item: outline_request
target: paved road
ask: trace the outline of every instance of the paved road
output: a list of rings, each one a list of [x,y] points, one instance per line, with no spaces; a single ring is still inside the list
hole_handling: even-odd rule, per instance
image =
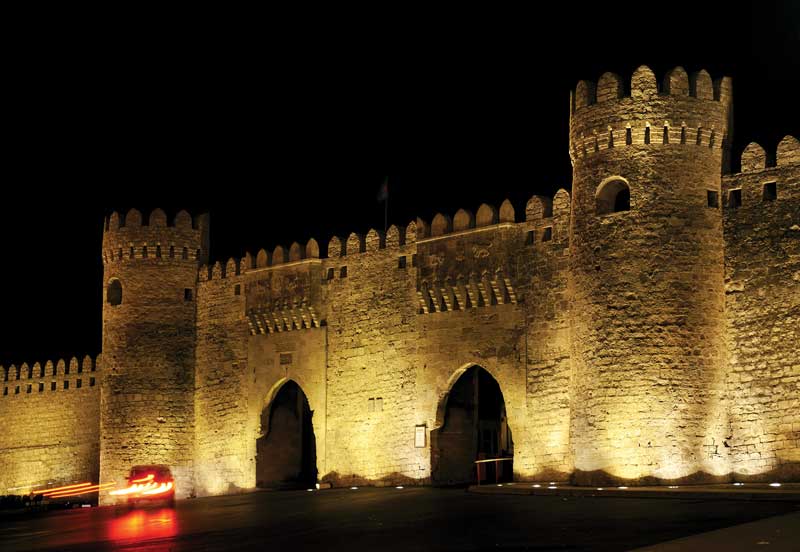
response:
[[[352,490],[269,492],[183,501],[174,509],[149,509],[128,511],[114,508],[95,508],[52,513],[29,519],[12,518],[0,522],[0,550],[143,550],[147,551],[216,550],[381,550],[627,550],[781,514],[800,511],[800,504],[773,502],[712,501],[615,498],[583,498],[474,495],[462,490],[422,488]]]

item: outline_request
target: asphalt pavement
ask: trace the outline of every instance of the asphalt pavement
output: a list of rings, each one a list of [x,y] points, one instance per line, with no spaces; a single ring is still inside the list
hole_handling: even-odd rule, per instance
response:
[[[0,521],[0,547],[3,551],[44,550],[142,550],[146,551],[219,550],[347,550],[391,551],[396,550],[454,551],[459,550],[628,550],[653,545],[675,546],[672,541],[767,518],[772,525],[788,523],[772,516],[795,514],[788,522],[800,519],[800,503],[707,499],[672,499],[597,497],[490,495],[468,493],[461,489],[410,488],[381,488],[335,489],[309,492],[305,491],[266,492],[180,501],[176,508],[128,509],[108,507],[46,513],[30,517],[12,516]]]

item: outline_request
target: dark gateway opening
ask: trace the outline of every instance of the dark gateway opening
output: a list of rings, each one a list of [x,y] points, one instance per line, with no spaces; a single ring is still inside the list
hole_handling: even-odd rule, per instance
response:
[[[306,396],[297,384],[289,380],[278,392],[270,404],[263,409],[261,422],[264,433],[257,441],[256,472],[256,483],[258,487],[277,488],[302,488],[313,487],[317,481],[316,452],[315,440],[312,423],[312,413]]]
[[[478,366],[472,366],[458,378],[446,398],[443,426],[432,432],[431,440],[432,468],[432,483],[436,485],[461,485],[478,482],[511,481],[513,477],[513,461],[487,462],[476,465],[474,461],[495,458],[513,458],[513,441],[507,421],[504,399],[497,381],[485,370]]]

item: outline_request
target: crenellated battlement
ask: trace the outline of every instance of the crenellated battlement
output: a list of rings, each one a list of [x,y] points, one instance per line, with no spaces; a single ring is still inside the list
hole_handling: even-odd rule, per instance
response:
[[[665,74],[659,87],[654,72],[648,67],[644,65],[636,69],[630,79],[630,88],[627,92],[623,82],[619,75],[609,72],[603,73],[597,83],[585,80],[580,80],[571,95],[571,115],[584,108],[594,105],[624,100],[630,98],[636,101],[650,101],[659,96],[671,96],[726,103],[731,102],[731,78],[723,77],[713,81],[707,70],[700,70],[689,76],[682,67],[677,66]]]
[[[67,360],[59,359],[54,362],[50,360],[43,363],[37,362],[30,364],[24,362],[18,366],[14,364],[7,367],[0,366],[0,374],[3,378],[3,390],[0,398],[7,398],[17,396],[37,395],[46,392],[78,390],[99,386],[99,374],[101,367],[101,354],[94,358],[87,355],[80,360],[75,357]]]
[[[351,257],[363,253],[369,253],[389,249],[397,249],[406,244],[405,233],[392,224],[386,233],[372,229],[365,235],[353,232],[344,243],[337,235],[330,238],[327,248],[328,256],[321,255],[318,242],[312,237],[304,246],[295,241],[288,249],[279,244],[271,251],[262,248],[255,256],[247,251],[241,259],[229,258],[225,265],[218,261],[210,266],[202,265],[199,270],[200,280],[211,280],[224,279],[259,270],[286,268],[294,265],[328,259]],[[409,227],[416,234],[416,226],[413,222]]]
[[[182,209],[170,222],[162,209],[154,209],[145,222],[140,212],[136,209],[130,209],[124,216],[114,211],[104,222],[103,245],[103,263],[146,259],[151,260],[162,260],[189,261],[195,263],[203,262],[207,258],[208,250],[208,214],[203,214],[194,218]]]
[[[295,242],[287,249],[280,244],[270,251],[262,248],[255,256],[248,252],[240,259],[230,257],[224,265],[220,260],[210,265],[201,265],[198,271],[200,281],[220,280],[259,270],[283,268],[316,260],[328,260],[353,258],[359,255],[387,251],[396,251],[407,246],[412,246],[432,240],[453,237],[473,232],[520,224],[516,219],[515,209],[509,200],[504,200],[499,209],[486,203],[480,205],[475,215],[467,209],[459,209],[453,217],[438,212],[429,223],[419,217],[403,228],[392,224],[385,233],[371,228],[365,235],[354,231],[345,240],[333,235],[327,243],[326,254],[322,254],[318,242],[312,237],[305,245]],[[561,188],[553,198],[533,196],[526,205],[524,224],[545,227],[553,225],[553,220],[569,214],[570,202],[569,192]]]
[[[796,164],[800,164],[800,142],[795,136],[786,135],[778,144],[774,152],[769,153],[758,143],[752,142],[745,147],[740,157],[740,161],[741,173],[750,173],[762,171],[774,167],[782,167]]]
[[[598,82],[580,81],[570,97],[570,154],[572,161],[605,150],[629,146],[658,145],[707,147],[716,150],[729,148],[728,128],[732,98],[732,84],[729,76],[712,81],[711,76],[704,70],[688,75],[682,67],[676,67],[665,75],[659,88],[655,74],[646,66],[641,66],[631,75],[630,92],[626,95],[622,80],[617,74],[603,73]]]
[[[733,221],[741,221],[751,216],[755,222],[768,215],[761,213],[765,208],[769,210],[776,208],[796,206],[800,198],[800,143],[795,137],[787,135],[778,144],[774,150],[768,151],[759,144],[754,142],[745,147],[741,155],[741,172],[724,176],[722,180],[722,189],[727,218]],[[792,227],[791,232],[794,236],[794,228],[800,221],[799,211],[795,207],[794,216],[770,226],[770,230],[780,229],[784,226]]]

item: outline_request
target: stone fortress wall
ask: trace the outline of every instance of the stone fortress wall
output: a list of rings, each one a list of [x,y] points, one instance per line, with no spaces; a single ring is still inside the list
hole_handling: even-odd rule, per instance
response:
[[[723,177],[722,184],[725,197],[740,193],[740,205],[727,205],[724,219],[726,340],[728,355],[726,382],[730,428],[729,451],[732,471],[744,479],[800,479],[800,336],[800,146],[795,138],[787,137],[781,141],[769,157],[760,145],[752,143],[742,152],[742,173]]]
[[[293,380],[306,392],[313,414],[320,479],[337,484],[401,484],[431,482],[432,442],[443,421],[442,399],[460,374],[474,363],[488,370],[501,385],[514,435],[519,471],[529,476],[564,477],[571,471],[569,444],[569,374],[566,281],[569,193],[561,190],[554,199],[535,197],[528,203],[525,222],[519,224],[509,201],[497,209],[483,204],[475,215],[461,209],[452,220],[440,214],[429,225],[420,219],[401,229],[391,226],[385,236],[376,231],[329,240],[326,258],[321,258],[317,241],[258,253],[202,270],[199,291],[196,415],[198,434],[196,476],[199,494],[254,487],[255,441],[261,431],[260,414],[283,382]],[[414,435],[417,426],[424,426],[429,446],[415,448]],[[520,294],[530,294],[529,308],[520,301]],[[237,389],[235,402],[230,400],[231,386]]]
[[[154,210],[145,223],[137,209],[132,209],[122,219],[112,213],[104,230],[102,251],[104,268],[103,339],[104,375],[101,388],[100,423],[100,478],[123,486],[131,466],[139,464],[167,464],[171,466],[180,497],[189,494],[193,486],[195,353],[197,326],[197,267],[206,260],[208,249],[208,224],[205,216],[194,218],[182,211],[170,223],[162,210]]]
[[[583,81],[577,85],[570,122],[570,133],[573,168],[573,222],[570,247],[570,272],[575,405],[572,433],[579,481],[602,485],[607,474],[634,480],[711,480],[729,473],[726,456],[718,450],[727,434],[724,410],[725,333],[722,210],[709,204],[709,194],[720,194],[723,159],[729,143],[728,122],[732,97],[729,78],[714,83],[704,70],[690,77],[679,67],[666,74],[660,91],[651,69],[642,66],[632,76],[629,97],[623,93],[621,78],[605,73],[595,85]],[[630,191],[630,210],[600,214],[598,198],[614,182],[624,182]]]
[[[793,136],[779,143],[774,163],[757,144],[744,150],[741,173],[722,176],[730,162],[730,79],[713,82],[704,70],[690,77],[678,67],[659,84],[645,66],[627,84],[613,74],[603,75],[598,83],[579,82],[571,103],[570,150],[574,168],[573,193],[561,190],[552,198],[533,196],[521,214],[508,202],[412,222],[406,227],[331,238],[323,252],[316,240],[207,265],[207,220],[181,213],[170,223],[157,209],[145,223],[137,211],[108,219],[103,246],[106,298],[115,279],[122,283],[122,304],[104,303],[103,363],[102,398],[94,399],[100,478],[119,481],[132,463],[166,463],[174,467],[181,496],[231,493],[256,486],[257,440],[265,435],[271,403],[286,382],[294,381],[306,395],[312,416],[318,478],[336,484],[430,484],[441,462],[447,397],[460,375],[477,364],[499,383],[513,440],[514,476],[521,480],[623,481],[630,484],[800,477],[800,369],[797,328],[800,315],[800,148]],[[24,453],[4,452],[37,445],[32,435],[7,430],[2,445],[4,482],[43,484],[48,467],[29,477]],[[606,185],[623,181],[630,191],[630,210],[600,215]],[[25,397],[2,397],[0,408],[17,412]],[[87,454],[74,460],[89,470],[98,463]]]
[[[99,443],[100,381],[103,373],[101,356],[94,359],[87,356],[80,361],[76,358],[17,366],[0,367],[3,378],[0,401],[3,423],[0,433],[0,494],[21,494],[40,486],[59,486],[78,482],[97,481],[99,476]]]

